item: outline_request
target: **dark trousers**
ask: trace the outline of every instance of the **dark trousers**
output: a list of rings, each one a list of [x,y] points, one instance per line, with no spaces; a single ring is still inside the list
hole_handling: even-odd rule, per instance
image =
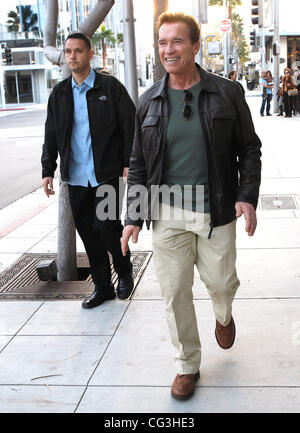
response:
[[[120,221],[121,210],[119,204],[120,195],[118,179],[109,182],[113,187],[116,193],[116,208],[116,219],[99,220],[96,214],[96,210],[99,203],[107,197],[96,197],[98,187],[69,186],[69,192],[70,204],[76,228],[84,244],[87,255],[89,259],[91,273],[94,284],[98,287],[105,287],[109,285],[111,280],[111,271],[108,250],[111,254],[113,259],[113,266],[119,277],[122,277],[129,273],[132,267],[130,260],[130,250],[125,258],[122,254],[120,239],[122,236],[123,227]]]
[[[284,110],[287,117],[291,117],[292,115],[292,107],[293,109],[292,102],[292,97],[287,94],[289,93],[285,92],[284,91],[283,96]]]
[[[266,103],[267,105],[266,110],[266,114],[270,114],[270,109],[272,97],[272,94],[267,94],[264,96],[263,94],[262,98],[262,102],[260,112],[261,115],[265,114],[264,113]]]

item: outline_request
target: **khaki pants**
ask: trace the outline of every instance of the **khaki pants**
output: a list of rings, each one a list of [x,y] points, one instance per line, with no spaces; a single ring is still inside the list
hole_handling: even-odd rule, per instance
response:
[[[194,265],[196,265],[201,279],[205,284],[212,301],[215,317],[224,327],[231,321],[232,303],[237,289],[240,283],[237,277],[235,265],[236,257],[236,219],[228,224],[214,228],[210,240],[208,236],[210,231],[209,223],[210,219],[209,214],[202,214],[187,210],[183,210],[181,220],[159,220],[153,222],[153,247],[154,263],[158,279],[161,287],[162,295],[166,305],[166,312],[172,343],[178,352],[175,358],[177,372],[181,374],[196,373],[199,369],[201,358],[201,347],[194,307],[192,290],[194,275]],[[169,205],[162,204],[160,210],[168,213],[170,209]]]

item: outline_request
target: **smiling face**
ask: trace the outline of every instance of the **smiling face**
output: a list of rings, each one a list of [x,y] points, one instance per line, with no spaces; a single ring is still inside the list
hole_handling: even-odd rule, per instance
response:
[[[83,74],[89,71],[90,67],[90,62],[93,56],[93,51],[88,49],[84,41],[80,39],[71,38],[66,41],[65,48],[65,56],[67,65],[71,71],[77,74]]]
[[[192,43],[190,36],[188,24],[181,22],[176,22],[174,23],[165,23],[160,27],[158,37],[159,54],[162,64],[168,73],[175,75],[185,75],[194,67],[195,57],[199,49],[200,45],[199,41],[195,43]]]

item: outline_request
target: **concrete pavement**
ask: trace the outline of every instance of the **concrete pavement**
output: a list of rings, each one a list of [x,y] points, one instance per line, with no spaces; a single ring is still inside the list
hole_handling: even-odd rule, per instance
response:
[[[248,98],[257,131],[263,143],[261,199],[272,195],[278,205],[283,196],[292,196],[297,209],[263,210],[260,202],[258,210],[258,229],[253,239],[246,236],[243,220],[239,219],[237,226],[238,272],[241,282],[233,307],[238,336],[233,347],[225,352],[217,345],[214,335],[215,322],[209,297],[196,272],[193,289],[202,349],[201,377],[193,398],[186,402],[178,402],[170,397],[170,387],[176,373],[173,362],[174,351],[170,342],[161,295],[151,260],[130,301],[111,300],[92,310],[82,310],[80,301],[1,301],[0,306],[0,412],[66,412],[140,413],[265,412],[299,412],[300,400],[300,176],[299,164],[300,156],[299,136],[300,116],[290,119],[278,117],[260,118],[259,113],[260,98]],[[47,199],[40,189],[0,210],[0,273],[25,252],[57,252],[57,196]],[[143,228],[138,244],[130,245],[133,250],[151,250],[151,233]],[[78,240],[78,251],[84,251],[82,243]]]

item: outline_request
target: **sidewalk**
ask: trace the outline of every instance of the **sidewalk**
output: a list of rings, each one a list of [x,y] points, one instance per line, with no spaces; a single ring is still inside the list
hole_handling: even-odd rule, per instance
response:
[[[281,195],[293,196],[298,209],[263,210],[260,203],[258,210],[259,225],[253,239],[246,236],[243,220],[239,219],[237,226],[237,268],[241,283],[233,305],[233,313],[237,328],[237,337],[233,347],[225,352],[216,344],[214,333],[215,322],[210,299],[196,271],[193,290],[202,348],[201,376],[194,397],[186,402],[178,402],[170,397],[170,387],[176,373],[173,361],[174,351],[169,338],[163,303],[151,260],[130,301],[111,300],[92,310],[81,309],[81,301],[4,301],[0,303],[0,412],[78,412],[128,413],[275,412],[299,412],[300,402],[300,214],[300,147],[298,141],[300,116],[290,119],[278,117],[259,118],[259,98],[249,98],[248,102],[252,111],[256,129],[263,143],[263,166],[261,196],[274,195],[279,203]],[[40,189],[0,211],[0,273],[25,252],[57,252],[57,196],[47,199]],[[151,251],[151,232],[143,228],[138,244],[131,245],[132,250]],[[78,240],[78,251],[84,251],[82,243]]]

